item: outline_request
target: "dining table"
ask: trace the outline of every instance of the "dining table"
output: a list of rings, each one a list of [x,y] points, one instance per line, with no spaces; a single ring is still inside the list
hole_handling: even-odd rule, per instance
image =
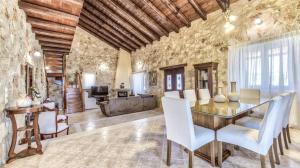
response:
[[[216,131],[230,124],[234,124],[234,121],[247,115],[252,112],[254,108],[258,108],[258,106],[266,105],[272,98],[267,98],[251,99],[241,99],[235,102],[226,101],[221,103],[216,102],[212,99],[202,100],[198,100],[194,102],[190,102],[191,104],[192,115],[194,124],[200,126],[211,129]],[[217,165],[218,156],[217,151],[218,151],[216,142],[213,143],[213,148],[208,144],[195,151],[194,155],[203,159],[209,162],[213,162]],[[231,155],[233,154],[233,145],[227,144],[223,144],[223,161]]]

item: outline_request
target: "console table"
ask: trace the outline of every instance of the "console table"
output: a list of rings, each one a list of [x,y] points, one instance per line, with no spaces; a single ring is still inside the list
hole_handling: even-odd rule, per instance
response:
[[[22,158],[29,156],[31,156],[37,154],[42,154],[42,145],[41,145],[39,132],[38,121],[39,113],[43,111],[43,106],[41,105],[35,105],[37,106],[23,107],[25,108],[17,107],[13,107],[6,109],[8,117],[11,119],[13,132],[11,145],[9,150],[8,157],[8,163],[17,159]],[[16,146],[17,136],[17,132],[20,131],[25,131],[28,145],[28,148],[23,150],[20,152],[16,154],[14,151]],[[16,122],[15,115],[19,115],[17,114],[26,114],[27,116],[25,127],[18,128]],[[35,148],[31,147],[31,133],[32,129],[34,132],[35,140],[37,147],[38,148]],[[30,115],[33,114],[34,116],[33,125],[30,125]]]

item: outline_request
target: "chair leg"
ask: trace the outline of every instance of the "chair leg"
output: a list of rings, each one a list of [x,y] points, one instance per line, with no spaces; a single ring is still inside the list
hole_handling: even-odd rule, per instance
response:
[[[273,147],[275,158],[275,163],[279,165],[280,163],[280,161],[277,148],[277,140],[275,137],[273,140]]]
[[[193,166],[193,154],[195,154],[191,151],[189,151],[189,168],[192,168]]]
[[[287,133],[288,141],[291,145],[292,142],[291,141],[290,131],[289,126],[288,124],[286,129]]]
[[[215,160],[215,146],[214,148],[215,144],[213,140],[210,144],[210,148],[211,158],[211,166],[213,167],[217,166],[214,164],[216,163]]]
[[[171,157],[171,153],[172,141],[168,140],[167,141],[167,165],[170,166]]]
[[[220,168],[222,167],[223,154],[222,151],[223,153],[222,143],[223,142],[218,142],[218,164]]]
[[[261,167],[262,168],[266,168],[266,162],[265,161],[266,159],[264,155],[260,155]]]
[[[287,149],[289,149],[288,145],[287,138],[286,128],[283,128],[283,137],[286,150]]]
[[[283,147],[282,143],[282,139],[281,132],[278,137],[278,143],[280,151],[280,154],[283,155],[284,155]]]
[[[69,135],[69,128],[67,128],[67,135]]]
[[[272,145],[269,150],[269,158],[271,166],[271,168],[275,168],[274,158],[273,154]]]

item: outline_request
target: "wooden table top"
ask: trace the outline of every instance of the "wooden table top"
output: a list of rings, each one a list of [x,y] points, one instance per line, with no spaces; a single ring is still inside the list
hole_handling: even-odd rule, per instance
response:
[[[192,112],[195,113],[202,113],[208,115],[218,116],[218,117],[231,119],[256,107],[264,104],[269,102],[272,99],[268,98],[263,98],[259,99],[242,99],[238,102],[230,102],[228,101],[224,103],[215,103],[213,99],[203,100],[199,100],[195,102],[194,103],[194,107],[192,107]]]
[[[10,107],[6,109],[7,112],[11,114],[19,114],[30,113],[34,113],[43,111],[43,105],[31,105],[33,106],[25,107]]]

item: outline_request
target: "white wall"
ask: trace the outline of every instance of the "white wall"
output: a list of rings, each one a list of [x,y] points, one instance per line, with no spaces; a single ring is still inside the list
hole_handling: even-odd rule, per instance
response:
[[[116,74],[115,83],[115,89],[116,89],[120,88],[120,84],[123,83],[124,83],[126,89],[130,89],[130,77],[132,73],[131,62],[131,54],[124,50],[120,49],[118,59]]]

